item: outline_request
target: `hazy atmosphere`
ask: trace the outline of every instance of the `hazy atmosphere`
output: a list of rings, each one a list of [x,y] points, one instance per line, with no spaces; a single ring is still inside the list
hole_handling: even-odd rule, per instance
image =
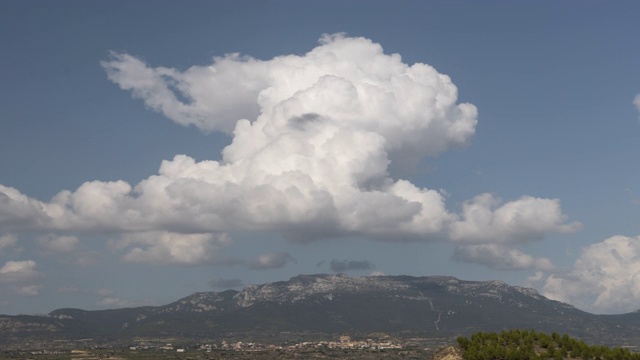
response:
[[[0,2],[0,300],[0,314],[45,313],[60,307],[98,309],[164,304],[197,291],[215,291],[286,279],[297,274],[344,273],[351,275],[449,275],[468,280],[496,280],[537,289],[543,295],[594,313],[626,313],[640,309],[640,54],[640,3],[628,1],[151,1],[8,1]]]

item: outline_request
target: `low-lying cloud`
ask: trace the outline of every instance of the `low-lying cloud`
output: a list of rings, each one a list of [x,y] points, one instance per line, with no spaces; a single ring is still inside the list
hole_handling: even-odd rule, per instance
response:
[[[244,282],[240,279],[229,279],[220,278],[216,279],[213,279],[207,282],[207,283],[211,288],[216,289],[235,289],[240,288],[244,286]]]
[[[270,253],[263,254],[253,259],[248,262],[248,268],[255,270],[262,270],[280,268],[291,262],[297,262],[289,253],[283,252],[272,252]]]
[[[336,272],[345,272],[359,270],[370,270],[375,269],[375,265],[367,260],[343,260],[333,259],[330,263],[330,267],[331,271]]]

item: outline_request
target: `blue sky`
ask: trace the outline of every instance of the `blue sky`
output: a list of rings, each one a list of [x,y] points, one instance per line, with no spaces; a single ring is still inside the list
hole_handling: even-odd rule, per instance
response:
[[[597,313],[634,311],[640,298],[640,173],[635,158],[639,151],[640,86],[639,5],[634,2],[562,1],[370,1],[366,2],[226,1],[155,2],[5,1],[0,4],[0,125],[0,313],[43,313],[62,306],[92,309],[167,303],[190,293],[285,279],[298,274],[344,271],[353,276],[374,274],[449,275],[475,280],[501,279],[511,284],[535,287],[545,295]]]

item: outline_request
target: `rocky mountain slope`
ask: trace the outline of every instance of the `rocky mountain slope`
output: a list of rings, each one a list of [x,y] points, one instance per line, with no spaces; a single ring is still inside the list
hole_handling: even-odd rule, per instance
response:
[[[361,336],[379,332],[398,337],[453,337],[481,331],[499,331],[513,328],[532,329],[548,332],[566,333],[592,343],[622,344],[639,342],[636,335],[640,332],[640,320],[637,313],[612,316],[598,316],[581,311],[567,304],[550,300],[540,295],[533,289],[511,286],[499,281],[478,282],[440,276],[420,277],[396,276],[352,277],[344,275],[300,275],[285,281],[249,286],[240,291],[206,292],[194,294],[164,306],[92,311],[73,309],[58,309],[45,316],[0,316],[0,339],[17,341],[23,338],[65,338],[125,339],[136,336],[147,337],[177,337],[197,339],[237,339],[268,341],[327,338],[342,334]]]

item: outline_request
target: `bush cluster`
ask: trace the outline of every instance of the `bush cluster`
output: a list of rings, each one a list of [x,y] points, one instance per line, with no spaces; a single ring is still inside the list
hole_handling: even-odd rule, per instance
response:
[[[613,348],[603,346],[590,346],[565,334],[561,336],[555,332],[550,335],[532,330],[512,330],[499,333],[485,333],[481,332],[473,334],[470,338],[460,336],[456,339],[463,352],[463,359],[468,360],[483,360],[487,359],[522,360],[573,359],[596,360],[624,360],[629,359],[640,360],[640,353],[630,353],[629,349],[617,347]]]

